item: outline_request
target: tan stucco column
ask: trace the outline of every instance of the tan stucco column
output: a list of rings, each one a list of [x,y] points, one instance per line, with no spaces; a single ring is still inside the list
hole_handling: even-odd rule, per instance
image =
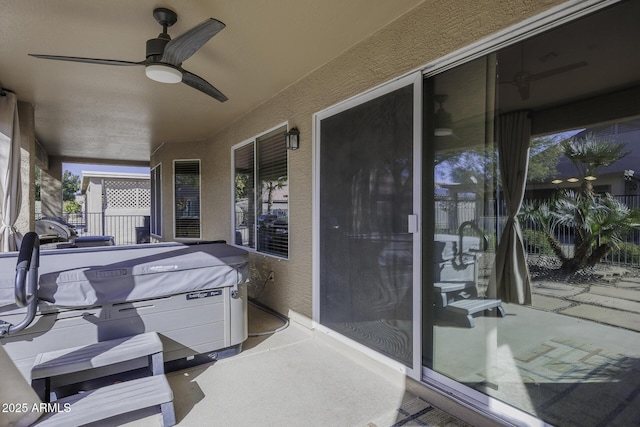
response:
[[[35,220],[34,216],[35,208],[35,142],[34,109],[30,103],[18,101],[18,111],[20,127],[21,147],[21,173],[22,195],[20,212],[15,225],[17,230],[23,234],[29,231],[35,230]]]
[[[63,199],[62,186],[62,160],[58,157],[49,156],[48,169],[41,172],[41,210],[42,216],[62,216]]]

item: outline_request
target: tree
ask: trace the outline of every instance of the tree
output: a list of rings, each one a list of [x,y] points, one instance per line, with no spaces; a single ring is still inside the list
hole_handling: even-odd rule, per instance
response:
[[[537,182],[543,182],[556,173],[556,168],[559,162],[562,152],[559,144],[557,138],[547,136],[532,138],[530,145],[530,157],[527,176],[528,181]]]
[[[616,143],[590,133],[580,138],[573,138],[563,141],[560,145],[563,153],[575,166],[579,175],[583,177],[582,193],[593,193],[593,188],[590,180],[583,179],[595,175],[598,168],[609,166],[619,160],[628,155],[630,151],[623,151],[627,143]]]
[[[35,167],[35,200],[37,201],[41,201],[41,174],[42,176],[41,170],[39,167]]]
[[[640,228],[640,211],[628,207],[609,194],[603,196],[595,194],[591,181],[585,178],[595,175],[599,168],[611,165],[628,154],[624,149],[625,143],[617,143],[589,134],[582,138],[575,138],[563,141],[560,145],[562,152],[575,166],[582,179],[582,185],[579,192],[568,190],[560,192],[554,201],[524,204],[521,214],[523,219],[530,221],[541,229],[555,254],[562,261],[562,269],[568,273],[573,273],[583,268],[593,266],[606,256],[623,241],[630,231]],[[574,231],[573,256],[569,257],[563,251],[555,236],[557,226],[566,226]]]
[[[67,200],[69,201],[64,201],[63,206],[63,211],[66,213],[80,213],[82,210],[82,205],[80,204],[75,200]]]
[[[235,197],[236,201],[243,199],[247,197],[247,192],[249,176],[248,174],[240,173],[235,174]]]
[[[73,174],[69,170],[65,170],[63,174],[62,181],[63,201],[75,200],[75,193],[77,193],[80,188],[80,176]]]
[[[496,146],[491,146],[484,149],[475,148],[462,151],[450,151],[438,153],[436,157],[436,166],[443,164],[448,166],[449,177],[441,177],[446,180],[448,178],[455,182],[468,185],[480,182],[491,182],[495,173],[498,155]],[[562,153],[558,137],[546,136],[532,138],[530,142],[530,154],[527,177],[528,181],[541,182],[554,175]]]
[[[267,204],[267,213],[272,213],[273,201],[273,194],[276,189],[280,189],[284,188],[287,184],[287,176],[282,176],[273,180],[269,180],[263,181],[264,190],[268,193]]]

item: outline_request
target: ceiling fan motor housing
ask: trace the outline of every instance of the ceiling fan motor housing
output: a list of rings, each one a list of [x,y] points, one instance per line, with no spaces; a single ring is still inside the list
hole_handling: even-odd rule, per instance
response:
[[[169,36],[165,34],[161,34],[156,38],[147,40],[146,45],[146,57],[148,58],[153,56],[157,56],[158,61],[162,57],[166,44],[171,40]]]

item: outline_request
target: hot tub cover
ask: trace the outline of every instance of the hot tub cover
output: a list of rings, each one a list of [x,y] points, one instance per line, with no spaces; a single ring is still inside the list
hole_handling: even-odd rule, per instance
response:
[[[141,300],[210,289],[236,286],[248,280],[248,255],[246,251],[226,244],[214,243],[193,245],[144,245],[129,247],[94,248],[90,251],[77,250],[58,254],[54,257],[41,256],[41,271],[52,270],[51,263],[57,263],[57,269],[40,274],[38,294],[39,300],[58,307],[81,307]],[[0,306],[14,303],[4,291],[0,297]]]

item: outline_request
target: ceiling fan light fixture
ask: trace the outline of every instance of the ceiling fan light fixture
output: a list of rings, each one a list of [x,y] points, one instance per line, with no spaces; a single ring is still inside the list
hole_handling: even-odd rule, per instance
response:
[[[168,65],[160,64],[150,64],[145,67],[145,73],[147,77],[155,81],[163,83],[180,83],[182,80],[182,72],[176,68],[172,67]]]
[[[449,136],[453,134],[452,129],[450,128],[435,128],[434,133],[435,136]]]
[[[449,136],[453,134],[452,127],[452,115],[446,111],[444,109],[442,105],[447,99],[447,95],[435,95],[435,101],[439,104],[439,108],[435,113],[435,121],[434,136]]]

